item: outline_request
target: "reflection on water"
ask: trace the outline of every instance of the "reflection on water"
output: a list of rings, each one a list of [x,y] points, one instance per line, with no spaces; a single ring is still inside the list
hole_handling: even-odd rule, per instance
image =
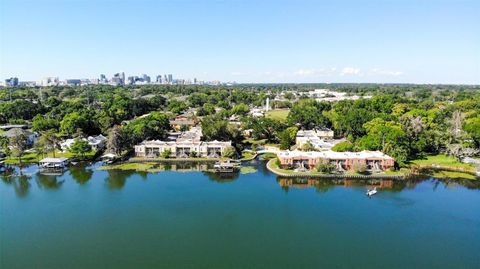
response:
[[[401,191],[404,189],[413,189],[418,184],[426,180],[430,180],[430,178],[420,177],[412,179],[406,180],[382,179],[347,179],[343,178],[331,179],[296,178],[291,178],[277,177],[277,182],[284,191],[288,192],[289,188],[315,188],[319,192],[325,192],[337,186],[350,187],[363,187],[371,189],[375,187],[382,190],[396,192]],[[472,189],[480,189],[480,182],[473,180],[464,180],[438,179],[431,179],[434,180],[432,185],[435,190],[442,182],[446,188],[447,187],[452,188],[458,186],[463,186]]]
[[[36,179],[36,181],[40,188],[42,188],[50,190],[56,190],[60,188],[65,181],[65,179],[62,179],[61,176],[53,174],[48,174],[38,173]]]
[[[127,178],[134,174],[139,172],[132,170],[123,171],[121,170],[109,170],[108,172],[108,176],[105,180],[107,184],[107,186],[111,189],[122,189],[125,185]]]
[[[229,183],[244,177],[273,176],[265,167],[265,163],[261,161],[253,161],[248,163],[248,166],[254,168],[254,172],[246,174],[236,173],[212,173],[213,163],[197,162],[172,162],[156,163],[150,167],[147,171],[125,170],[112,170],[100,171],[96,170],[99,164],[90,165],[84,164],[73,166],[64,172],[38,172],[38,167],[35,165],[25,167],[21,170],[15,167],[7,167],[1,174],[1,180],[6,185],[12,186],[17,196],[21,198],[26,197],[30,192],[32,178],[41,189],[48,190],[56,190],[60,189],[66,180],[72,179],[78,184],[83,186],[98,174],[106,174],[104,180],[107,187],[112,190],[120,190],[124,188],[129,178],[134,175],[138,176],[144,180],[147,180],[149,174],[165,171],[188,172],[201,171],[203,175],[207,176],[209,180],[219,183]],[[331,179],[289,178],[277,177],[276,180],[279,186],[286,192],[291,188],[314,188],[318,192],[326,192],[333,188],[340,186],[347,187],[360,187],[371,188],[376,187],[383,190],[397,192],[407,189],[413,189],[418,184],[431,178],[417,178],[406,180],[380,179],[371,179],[367,180],[359,179],[347,179],[341,178]],[[433,179],[431,186],[435,189],[441,186],[448,188],[453,188],[461,186],[471,189],[480,189],[480,180],[471,180]]]
[[[3,175],[1,178],[4,183],[13,187],[17,197],[22,198],[27,196],[31,185],[29,179],[30,181],[30,177],[26,175],[13,176],[9,175]]]
[[[85,165],[77,165],[79,166],[74,166],[69,168],[69,171],[71,176],[75,181],[81,185],[82,185],[86,183],[92,178],[94,171],[89,167]]]
[[[232,182],[238,179],[239,177],[239,173],[217,173],[206,171],[204,171],[203,174],[207,176],[210,180],[219,183],[225,183]]]

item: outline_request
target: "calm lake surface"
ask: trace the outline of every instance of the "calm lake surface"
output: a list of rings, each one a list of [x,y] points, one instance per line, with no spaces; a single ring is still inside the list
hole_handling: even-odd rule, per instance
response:
[[[480,268],[480,187],[478,183],[459,183],[431,179],[411,181],[378,181],[366,182],[335,180],[322,181],[281,179],[266,170],[263,161],[245,164],[257,168],[256,172],[223,178],[199,171],[188,172],[168,171],[153,173],[97,170],[98,165],[72,168],[59,176],[39,175],[34,166],[24,169],[25,177],[4,176],[0,184],[0,268],[271,268]],[[378,184],[379,193],[370,199],[365,195],[366,185]],[[169,167],[182,170],[190,167]]]

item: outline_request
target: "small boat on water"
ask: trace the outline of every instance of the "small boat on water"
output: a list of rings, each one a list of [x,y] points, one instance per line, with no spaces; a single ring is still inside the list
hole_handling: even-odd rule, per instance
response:
[[[366,195],[370,197],[371,196],[375,195],[377,192],[377,188],[375,187],[372,189],[367,190]]]

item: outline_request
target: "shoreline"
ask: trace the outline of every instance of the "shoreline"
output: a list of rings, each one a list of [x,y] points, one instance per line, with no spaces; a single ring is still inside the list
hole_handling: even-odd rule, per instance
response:
[[[271,166],[273,166],[274,159],[272,159],[267,162],[266,167],[269,171],[280,177],[295,178],[337,178],[360,179],[392,179],[401,180],[406,179],[414,175],[412,174],[386,175],[360,175],[338,174],[323,174],[319,173],[317,174],[313,174],[310,172],[297,172],[291,171],[291,173],[284,173],[277,170],[282,170]]]
[[[154,162],[160,162],[158,163],[165,162],[193,162],[191,163],[198,162],[216,162],[226,159],[224,158],[142,158],[134,157],[122,162],[118,162],[118,164],[125,163],[133,163]]]
[[[444,166],[437,166],[423,165],[417,166],[417,172],[414,172],[411,168],[408,173],[403,173],[396,175],[380,175],[382,174],[374,175],[360,175],[338,174],[323,174],[319,173],[317,174],[310,172],[300,172],[288,171],[289,173],[282,172],[283,169],[273,167],[275,159],[272,159],[267,162],[266,167],[269,171],[277,175],[278,176],[290,178],[337,178],[360,179],[395,179],[402,180],[411,178],[417,176],[428,176],[433,177],[436,175],[423,172],[429,170],[433,171],[437,173],[446,172],[450,172],[461,173],[467,175],[473,176],[475,178],[464,178],[462,179],[475,180],[480,180],[480,176],[474,172],[466,170],[461,168],[457,168]]]

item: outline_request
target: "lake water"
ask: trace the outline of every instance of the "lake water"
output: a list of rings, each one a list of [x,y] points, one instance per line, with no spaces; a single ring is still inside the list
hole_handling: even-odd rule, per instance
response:
[[[471,182],[460,183],[432,179],[409,181],[376,181],[366,182],[335,180],[324,181],[280,179],[266,170],[262,161],[249,164],[256,172],[223,178],[203,172],[166,171],[154,173],[96,170],[97,165],[73,168],[60,176],[38,175],[34,166],[24,169],[26,177],[4,177],[0,183],[0,265],[1,269],[16,268],[350,268],[480,268],[480,183]],[[365,197],[366,188],[374,184],[379,187],[379,193],[371,198]],[[189,167],[169,167],[181,170]]]

